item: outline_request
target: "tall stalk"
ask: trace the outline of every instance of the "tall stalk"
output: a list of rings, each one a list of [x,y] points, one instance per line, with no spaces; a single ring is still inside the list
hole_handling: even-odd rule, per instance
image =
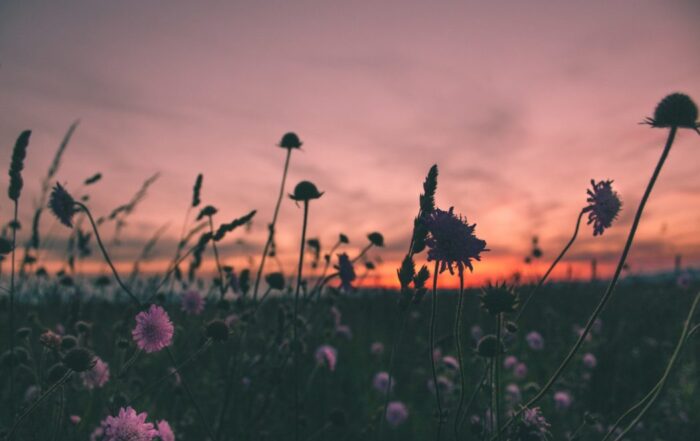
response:
[[[295,292],[293,314],[293,353],[294,375],[294,402],[295,416],[294,427],[295,441],[299,441],[299,359],[298,324],[298,303],[302,278],[305,245],[309,202],[308,200],[304,200],[304,212],[299,259],[297,280]]]
[[[456,343],[458,359],[458,366],[460,374],[460,393],[458,407],[454,419],[454,435],[456,441],[458,436],[460,421],[460,417],[463,407],[465,394],[466,382],[464,370],[463,353],[462,328],[462,315],[464,300],[464,278],[463,271],[458,271],[460,284],[458,300],[454,329],[454,336]]]
[[[497,439],[501,439],[500,433],[501,417],[501,403],[500,380],[500,375],[501,365],[500,361],[501,349],[502,321],[503,313],[498,313],[496,319],[496,353],[494,357],[494,371],[493,388],[495,407],[495,423]]]
[[[443,419],[442,407],[440,393],[440,388],[437,379],[436,365],[434,356],[435,348],[435,328],[437,305],[437,287],[439,268],[439,260],[436,260],[434,270],[432,294],[430,329],[429,334],[430,354],[433,382],[435,390],[438,415],[438,424],[436,434],[436,441],[440,440],[441,431]]]
[[[15,352],[14,314],[15,280],[16,236],[18,217],[18,200],[14,200],[14,221],[12,236],[10,288],[9,335],[11,361],[9,369],[10,395],[10,402],[11,422],[14,423],[15,419],[15,411],[14,378]]]

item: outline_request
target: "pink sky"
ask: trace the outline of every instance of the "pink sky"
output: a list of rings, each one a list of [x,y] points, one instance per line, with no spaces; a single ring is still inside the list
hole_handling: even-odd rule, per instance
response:
[[[330,247],[340,231],[350,235],[353,250],[365,245],[364,234],[376,230],[384,233],[388,246],[380,252],[386,281],[393,277],[395,263],[406,249],[423,177],[432,163],[440,165],[438,205],[463,213],[492,250],[476,268],[478,278],[538,271],[521,265],[532,235],[539,235],[547,263],[567,241],[591,179],[613,179],[625,205],[620,221],[601,238],[594,239],[587,227],[568,260],[581,263],[574,273],[587,277],[590,257],[598,257],[604,270],[618,257],[635,208],[662,147],[666,132],[638,124],[667,92],[682,91],[700,101],[700,5],[693,1],[550,2],[546,1],[442,2],[397,1],[383,2],[164,2],[33,2],[9,0],[0,4],[0,138],[4,144],[0,168],[7,169],[12,143],[23,128],[34,130],[26,164],[26,188],[20,214],[29,226],[35,196],[55,150],[69,124],[79,117],[80,125],[64,157],[57,180],[74,190],[88,176],[101,171],[105,178],[91,190],[91,206],[98,216],[129,200],[142,181],[155,172],[163,174],[131,219],[122,245],[113,252],[126,262],[162,224],[169,223],[155,260],[171,257],[197,173],[204,173],[203,201],[219,207],[223,223],[257,208],[258,212],[251,234],[238,233],[223,246],[225,261],[242,268],[247,252],[257,260],[273,208],[285,152],[274,146],[285,131],[297,131],[305,148],[293,155],[288,188],[303,179],[313,180],[327,194],[312,207],[308,234]],[[648,206],[630,262],[633,271],[672,268],[674,255],[682,253],[685,264],[700,264],[700,137],[687,131],[680,134]],[[280,214],[278,249],[288,271],[292,270],[298,247],[302,211],[286,199]],[[9,201],[0,204],[3,225],[12,213]],[[46,216],[42,227],[49,229],[53,221]],[[250,245],[243,247],[235,242],[242,237]]]

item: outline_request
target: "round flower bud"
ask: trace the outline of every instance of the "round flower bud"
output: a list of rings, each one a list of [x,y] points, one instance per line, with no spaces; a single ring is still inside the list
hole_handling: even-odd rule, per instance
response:
[[[62,364],[59,363],[54,365],[48,370],[47,377],[47,381],[49,384],[53,384],[59,381],[69,370]]]
[[[285,285],[285,280],[283,274],[279,272],[274,272],[276,273],[271,273],[266,275],[265,279],[267,283],[271,289],[279,290],[283,290]]]
[[[80,347],[74,347],[67,352],[63,358],[63,364],[67,366],[70,369],[76,372],[83,372],[92,368],[95,364],[96,360],[94,354],[88,349]]]
[[[209,322],[206,326],[206,336],[210,338],[215,341],[223,341],[227,340],[229,333],[229,328],[223,320],[217,319]]]
[[[502,342],[498,341],[495,335],[486,335],[479,340],[477,347],[477,351],[480,356],[487,358],[493,358],[500,354],[504,353],[505,349]]]
[[[61,343],[61,349],[64,350],[68,350],[73,348],[77,346],[78,345],[78,341],[76,337],[72,335],[67,335],[62,338]]]
[[[300,181],[296,186],[293,193],[289,195],[292,200],[299,201],[307,201],[320,198],[323,194],[323,192],[320,192],[314,184],[308,181]]]
[[[484,288],[480,296],[481,303],[481,307],[490,314],[495,316],[502,313],[507,313],[515,311],[519,303],[517,294],[513,288],[506,285],[506,283],[492,285],[491,284]]]
[[[656,107],[653,118],[647,118],[646,123],[654,127],[664,128],[671,127],[687,128],[695,130],[698,130],[698,111],[697,107],[690,97],[681,93],[674,93],[663,98]]]
[[[282,148],[293,149],[297,149],[301,147],[303,143],[300,140],[296,133],[292,132],[289,132],[284,134],[278,146]]]
[[[370,242],[375,246],[379,247],[383,247],[384,245],[384,239],[382,234],[378,232],[373,232],[367,235]]]

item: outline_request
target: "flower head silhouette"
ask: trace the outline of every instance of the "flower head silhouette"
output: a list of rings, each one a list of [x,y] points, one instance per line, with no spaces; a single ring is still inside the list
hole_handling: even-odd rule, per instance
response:
[[[622,203],[617,193],[613,190],[611,185],[613,181],[609,180],[597,182],[591,179],[592,188],[587,191],[589,196],[587,200],[589,204],[583,211],[588,213],[588,224],[594,223],[594,236],[598,235],[602,235],[605,230],[610,227],[618,215],[622,206]]]
[[[453,265],[457,267],[457,271],[461,274],[466,266],[471,271],[473,271],[472,260],[481,261],[481,252],[488,251],[485,241],[478,238],[474,235],[475,224],[469,225],[464,217],[455,215],[452,207],[447,211],[436,209],[424,216],[423,221],[429,233],[426,243],[429,249],[428,254],[428,261],[440,261],[440,272],[448,269],[452,275],[454,271]]]

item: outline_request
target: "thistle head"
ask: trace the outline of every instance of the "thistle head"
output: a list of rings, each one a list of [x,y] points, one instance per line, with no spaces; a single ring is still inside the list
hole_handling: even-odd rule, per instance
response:
[[[655,128],[667,128],[671,127],[686,128],[694,130],[700,133],[698,120],[698,111],[697,107],[690,97],[681,93],[674,93],[667,96],[660,101],[655,110],[653,118],[648,118],[643,122]]]
[[[609,228],[617,217],[622,207],[622,203],[617,192],[613,190],[611,185],[613,181],[611,180],[596,182],[591,179],[592,189],[587,190],[588,196],[587,202],[590,204],[584,208],[583,213],[588,212],[588,224],[594,223],[594,236],[598,235],[602,235],[605,229]]]
[[[81,347],[75,347],[67,351],[62,361],[64,365],[73,371],[78,372],[82,372],[90,370],[95,366],[96,360],[95,355],[88,349]]]
[[[289,132],[284,134],[279,144],[279,147],[289,149],[299,149],[304,144],[300,140],[296,133],[292,132]]]
[[[514,312],[519,305],[519,301],[517,293],[513,287],[503,283],[494,285],[490,284],[484,288],[482,290],[480,297],[481,303],[481,307],[491,315],[495,316],[501,313],[507,313]]]
[[[428,256],[428,261],[437,261],[441,262],[440,273],[446,269],[453,273],[453,265],[456,265],[459,273],[463,272],[464,266],[473,271],[472,260],[481,261],[480,252],[488,251],[485,241],[478,238],[474,235],[475,224],[469,225],[464,217],[455,215],[452,207],[447,211],[436,209],[422,217],[422,222],[429,232],[425,243],[429,249]]]
[[[308,181],[300,181],[296,186],[293,193],[289,195],[290,198],[298,202],[300,201],[307,202],[311,200],[320,198],[324,193],[319,191],[316,186],[312,182]]]
[[[75,201],[71,195],[57,182],[50,195],[48,206],[50,210],[62,224],[72,229],[72,221],[73,217],[78,210],[77,209]]]

